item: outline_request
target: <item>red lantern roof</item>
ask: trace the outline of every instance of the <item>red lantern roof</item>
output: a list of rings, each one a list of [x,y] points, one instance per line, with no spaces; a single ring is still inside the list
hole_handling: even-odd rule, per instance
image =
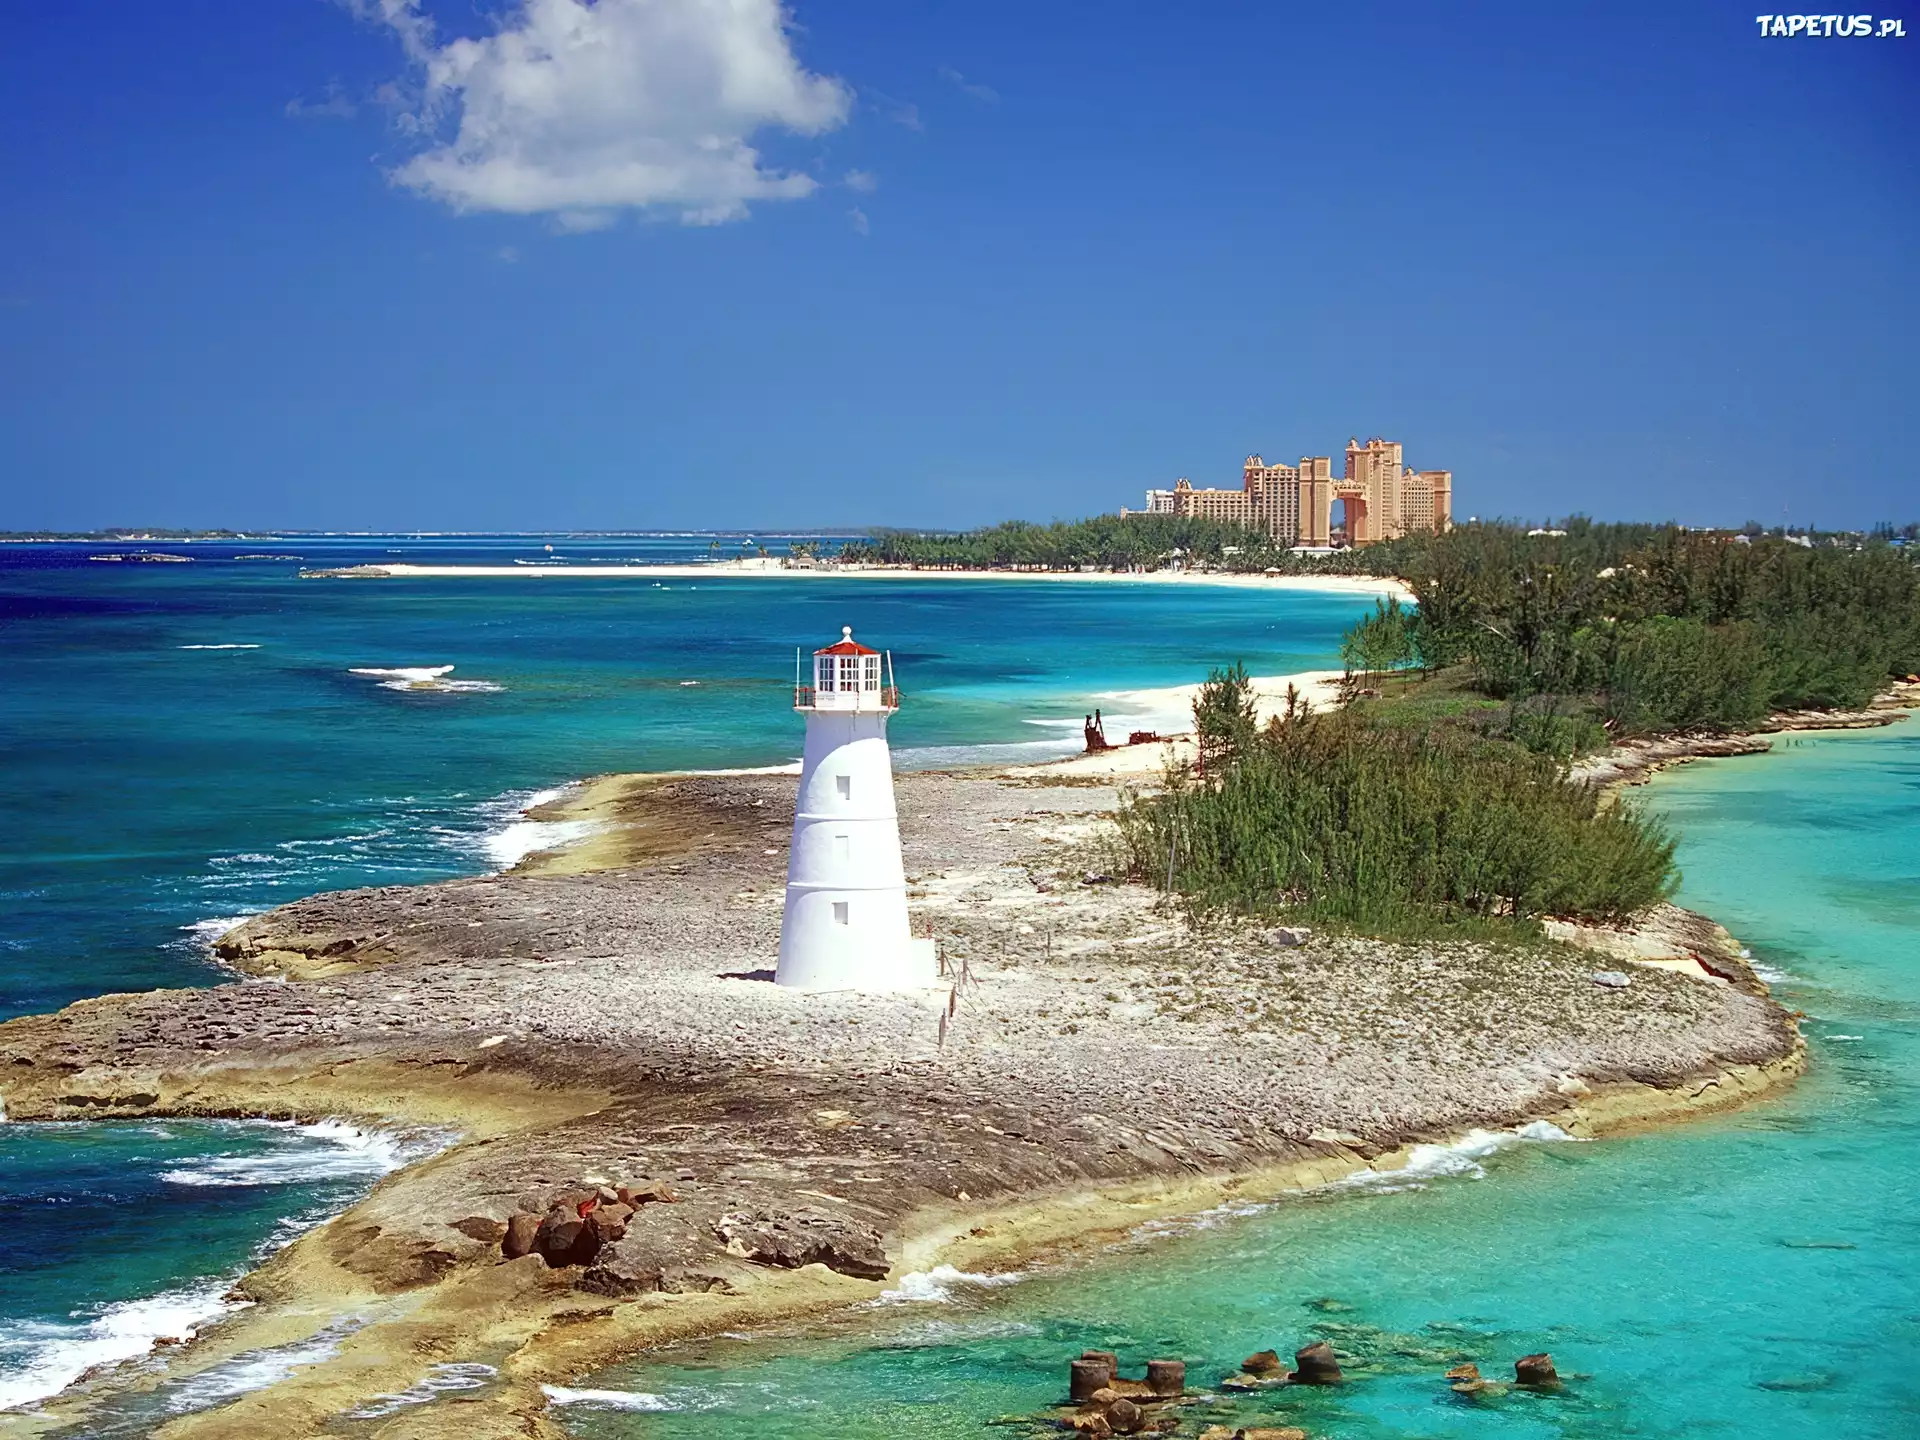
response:
[[[858,644],[852,640],[851,627],[843,627],[843,639],[832,645],[815,651],[815,655],[876,655],[880,652]]]

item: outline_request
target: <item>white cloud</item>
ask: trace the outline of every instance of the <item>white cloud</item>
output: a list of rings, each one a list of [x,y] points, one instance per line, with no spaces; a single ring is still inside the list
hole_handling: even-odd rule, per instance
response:
[[[741,218],[752,201],[803,197],[819,186],[812,176],[769,168],[750,140],[765,127],[814,136],[843,124],[853,99],[844,83],[805,70],[793,52],[786,14],[778,0],[521,0],[485,36],[440,42],[420,0],[348,0],[358,14],[391,28],[415,66],[418,89],[402,127],[430,143],[393,172],[394,181],[461,210],[550,215],[560,231],[601,228],[623,209],[675,212],[687,223],[710,224]]]
[[[870,219],[862,209],[855,207],[848,211],[849,220],[855,232],[863,236],[870,234]]]
[[[997,103],[1000,98],[998,91],[987,85],[968,81],[964,75],[953,67],[943,65],[938,69],[939,76],[970,97],[986,103]]]
[[[284,113],[291,118],[351,118],[357,114],[358,107],[344,92],[337,82],[329,82],[318,99],[310,100],[298,96],[285,104]]]
[[[879,187],[877,177],[870,172],[856,169],[847,171],[843,178],[843,183],[850,189],[860,193],[871,193]]]
[[[888,122],[918,132],[924,128],[917,105],[897,99],[882,92],[868,90],[862,92],[863,99],[875,107]]]

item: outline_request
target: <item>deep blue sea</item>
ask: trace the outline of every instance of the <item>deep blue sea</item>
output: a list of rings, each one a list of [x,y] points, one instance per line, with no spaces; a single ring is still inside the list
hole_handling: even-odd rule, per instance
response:
[[[1189,683],[1235,658],[1262,674],[1333,665],[1339,636],[1370,604],[1358,596],[1156,584],[887,579],[546,577],[301,579],[300,569],[393,561],[447,564],[662,562],[750,554],[745,536],[303,537],[228,542],[0,546],[0,1019],[109,991],[219,983],[206,942],[232,919],[317,890],[473,873],[509,863],[540,837],[520,812],[540,792],[593,772],[778,764],[797,758],[801,735],[789,704],[794,650],[836,640],[843,624],[891,653],[907,704],[891,729],[900,765],[1068,754],[1102,692]],[[399,1157],[398,1141],[347,1128],[174,1124],[0,1127],[0,1406],[22,1401],[215,1312],[232,1276],[315,1217],[340,1207]],[[144,552],[190,556],[186,564],[91,558]]]

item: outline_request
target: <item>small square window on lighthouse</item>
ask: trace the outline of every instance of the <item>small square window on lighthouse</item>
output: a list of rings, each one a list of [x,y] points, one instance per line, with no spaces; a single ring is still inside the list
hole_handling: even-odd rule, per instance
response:
[[[837,859],[842,862],[850,862],[851,854],[850,835],[836,835],[834,839],[835,853]]]
[[[836,777],[836,788],[839,798],[845,800],[850,799],[851,787],[851,775],[842,774]]]
[[[841,901],[832,903],[833,920],[836,924],[843,925],[849,924],[849,902]]]

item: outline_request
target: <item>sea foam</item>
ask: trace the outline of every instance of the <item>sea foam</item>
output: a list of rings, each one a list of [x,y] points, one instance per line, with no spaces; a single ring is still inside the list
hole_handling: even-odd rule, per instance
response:
[[[552,1404],[560,1406],[583,1405],[635,1412],[668,1412],[680,1408],[658,1394],[600,1389],[578,1388],[544,1384],[542,1390]]]
[[[456,667],[450,664],[424,667],[351,667],[348,673],[375,679],[382,688],[404,692],[427,691],[445,693],[496,693],[505,688],[494,682],[483,680],[456,680],[448,678]]]
[[[169,1184],[202,1188],[232,1188],[314,1183],[334,1180],[377,1178],[435,1149],[434,1139],[359,1128],[334,1118],[307,1125],[285,1126],[304,1139],[329,1142],[330,1148],[305,1147],[297,1150],[241,1155],[212,1156],[162,1172],[160,1179]]]
[[[926,1272],[911,1272],[901,1277],[898,1287],[885,1291],[870,1304],[891,1305],[907,1303],[953,1303],[958,1291],[999,1287],[1018,1283],[1026,1277],[1018,1273],[987,1274],[962,1271],[951,1265],[941,1264]]]
[[[347,1419],[369,1419],[384,1418],[408,1407],[432,1402],[444,1393],[478,1389],[492,1381],[498,1373],[496,1367],[476,1362],[455,1362],[435,1366],[420,1380],[405,1390],[380,1396],[347,1414]]]
[[[1504,1149],[1523,1143],[1556,1143],[1575,1142],[1577,1138],[1547,1121],[1534,1121],[1510,1131],[1471,1130],[1453,1142],[1442,1144],[1424,1144],[1411,1147],[1405,1166],[1390,1170],[1362,1170],[1333,1183],[1332,1188],[1364,1189],[1378,1194],[1421,1188],[1434,1179],[1453,1177],[1480,1179],[1487,1175],[1483,1162]]]
[[[104,1307],[91,1317],[70,1326],[30,1321],[0,1325],[0,1410],[11,1409],[59,1393],[92,1367],[115,1364],[147,1354],[160,1339],[187,1339],[209,1323],[244,1306],[225,1299],[229,1281],[177,1290]],[[24,1357],[18,1364],[11,1362],[15,1355]]]
[[[532,855],[557,849],[587,837],[600,827],[594,820],[552,821],[530,819],[527,813],[565,797],[575,787],[565,786],[542,790],[511,792],[484,806],[484,813],[495,823],[478,837],[479,850],[492,870],[507,871]]]

